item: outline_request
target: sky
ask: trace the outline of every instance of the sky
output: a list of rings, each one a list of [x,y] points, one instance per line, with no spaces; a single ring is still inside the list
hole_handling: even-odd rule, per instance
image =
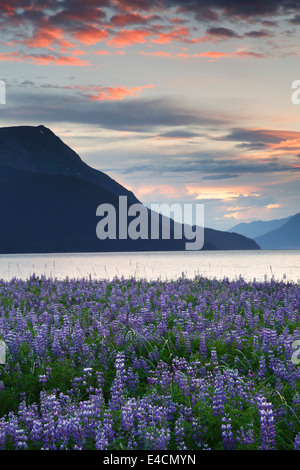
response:
[[[204,204],[205,226],[227,231],[237,223],[284,218],[299,212],[300,180],[300,69],[300,0],[289,0],[266,2],[257,0],[213,1],[141,0],[43,0],[0,0],[0,79],[5,83],[6,103],[0,105],[0,126],[43,125],[49,128],[74,150],[91,166],[104,172],[135,193],[139,200],[149,206],[153,203]]]

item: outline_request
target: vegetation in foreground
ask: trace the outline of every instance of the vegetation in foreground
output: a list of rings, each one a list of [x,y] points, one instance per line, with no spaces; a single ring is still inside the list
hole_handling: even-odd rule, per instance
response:
[[[192,280],[182,277],[175,281],[152,281],[118,278],[113,280],[71,279],[60,280],[34,276],[26,281],[15,279],[8,282],[0,281],[0,339],[6,343],[6,363],[0,366],[0,450],[10,449],[187,450],[199,449],[300,450],[300,369],[293,346],[300,320],[300,284],[271,280],[247,282],[240,278],[234,281],[196,277]]]

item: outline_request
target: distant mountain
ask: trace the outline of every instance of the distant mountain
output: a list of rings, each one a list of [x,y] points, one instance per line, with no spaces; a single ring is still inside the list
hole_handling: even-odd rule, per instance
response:
[[[267,233],[261,236],[255,238],[255,240],[259,245],[263,249],[300,249],[300,213],[299,213],[289,218],[287,222],[278,228]]]
[[[128,207],[139,202],[135,195],[104,173],[92,168],[83,162],[79,156],[50,130],[43,126],[20,126],[0,129],[0,253],[33,253],[125,251],[173,251],[185,249],[185,239],[174,239],[172,225],[170,239],[152,240],[149,233],[149,239],[128,240],[99,240],[96,235],[96,226],[100,219],[96,215],[96,210],[99,205],[105,203],[112,204],[116,209],[117,221],[119,216],[118,208],[119,196],[127,196]],[[260,248],[255,241],[243,236],[205,228],[204,233],[204,250],[256,250]],[[148,220],[152,212],[148,209]]]
[[[261,220],[245,223],[240,223],[236,225],[227,231],[237,233],[253,239],[254,239],[267,233],[277,229],[286,223],[292,216],[281,219],[276,219],[268,221],[261,221]]]

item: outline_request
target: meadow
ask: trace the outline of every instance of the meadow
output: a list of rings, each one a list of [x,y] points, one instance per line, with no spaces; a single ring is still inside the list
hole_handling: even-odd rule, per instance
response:
[[[33,276],[25,280],[0,281],[0,339],[6,344],[6,362],[0,365],[0,450],[255,450],[300,450],[300,368],[292,345],[299,336],[300,314],[300,287],[298,283],[270,280],[246,282],[243,278],[218,280],[197,276],[191,280],[183,276],[173,281],[148,281],[132,277],[97,280],[89,278],[56,280],[45,276]]]

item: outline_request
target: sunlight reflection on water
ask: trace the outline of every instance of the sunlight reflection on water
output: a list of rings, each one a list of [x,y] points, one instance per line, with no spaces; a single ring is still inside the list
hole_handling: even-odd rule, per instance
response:
[[[300,250],[262,250],[260,251],[216,251],[196,252],[192,251],[174,252],[104,253],[40,254],[0,255],[0,278],[8,280],[14,277],[22,279],[27,279],[33,274],[46,276],[59,279],[70,278],[85,278],[90,276],[94,279],[112,279],[117,276],[144,278],[150,280],[160,279],[165,280],[178,279],[183,273],[187,277],[192,278],[196,275],[201,275],[210,278],[222,279],[226,277],[233,280],[241,276],[247,280],[257,280],[272,279],[299,282],[300,276]]]

